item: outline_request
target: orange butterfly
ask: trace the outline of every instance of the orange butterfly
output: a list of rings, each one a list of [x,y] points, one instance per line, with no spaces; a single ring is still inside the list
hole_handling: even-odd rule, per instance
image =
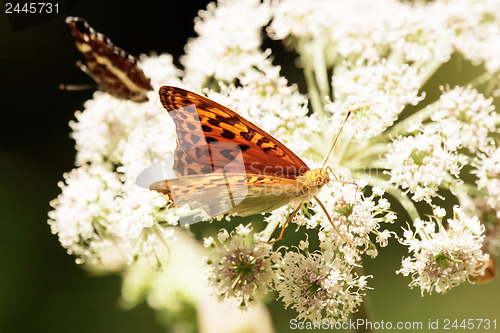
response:
[[[325,207],[316,195],[324,185],[330,181],[329,171],[338,179],[329,167],[311,169],[295,154],[275,138],[233,111],[207,98],[181,88],[162,86],[159,91],[160,100],[175,122],[177,138],[177,145],[173,158],[168,161],[158,162],[148,168],[139,175],[137,183],[143,182],[149,176],[148,188],[168,195],[175,206],[180,207],[187,204],[192,208],[201,208],[211,217],[224,213],[247,216],[271,211],[292,202],[296,207],[283,226],[280,236],[274,242],[281,239],[285,227],[305,203],[315,199],[322,208],[334,228],[338,231]]]

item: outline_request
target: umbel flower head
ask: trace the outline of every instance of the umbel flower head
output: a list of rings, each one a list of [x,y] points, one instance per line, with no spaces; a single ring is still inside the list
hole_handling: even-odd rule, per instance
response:
[[[266,295],[277,276],[276,264],[280,262],[280,254],[273,251],[271,245],[259,241],[256,234],[251,234],[251,229],[247,226],[240,225],[230,234],[223,228],[217,236],[218,244],[212,237],[205,239],[205,247],[214,248],[209,257],[205,257],[205,262],[209,269],[207,276],[208,283],[215,288],[215,295],[222,299],[227,298],[234,298],[239,302],[239,306],[244,309]]]
[[[221,228],[218,235],[206,238],[206,279],[219,299],[235,299],[243,309],[270,297],[297,311],[298,318],[316,320],[323,318],[341,322],[360,309],[369,279],[360,272],[364,260],[376,260],[378,250],[395,237],[409,250],[397,273],[411,277],[410,287],[420,287],[423,294],[446,292],[464,282],[472,282],[484,275],[493,254],[499,254],[500,202],[500,118],[495,109],[495,100],[500,94],[500,16],[498,0],[470,0],[418,2],[356,0],[352,1],[323,0],[303,1],[218,0],[199,13],[194,25],[198,36],[189,40],[182,58],[183,70],[176,68],[170,55],[141,56],[140,66],[154,87],[144,104],[121,100],[97,91],[70,125],[77,152],[75,169],[64,176],[59,197],[50,203],[49,224],[65,249],[81,263],[99,264],[113,270],[142,261],[157,269],[164,260],[157,244],[169,245],[175,238],[180,219],[200,213],[186,205],[176,208],[167,196],[135,186],[135,178],[145,167],[176,151],[175,125],[158,100],[157,90],[164,84],[192,90],[230,108],[278,139],[311,167],[331,167],[330,181],[317,194],[317,199],[298,207],[294,200],[263,216],[243,217],[243,225],[233,228],[234,216],[216,217],[211,227]],[[479,66],[469,83],[461,80],[435,75],[438,69],[457,59]],[[292,232],[314,235],[315,241],[301,243],[298,247],[286,246],[286,236]],[[265,38],[284,43],[289,62],[275,56],[279,43],[266,43]],[[285,243],[268,243],[286,223]],[[349,111],[351,115],[328,160],[327,155]],[[391,212],[392,207],[401,207],[402,212]],[[389,228],[387,223],[396,224],[400,228]],[[433,210],[431,218],[423,217]]]
[[[436,213],[430,221],[418,220],[414,222],[415,232],[405,229],[404,238],[400,241],[409,247],[409,251],[413,253],[413,257],[403,258],[403,264],[398,273],[406,276],[411,275],[413,280],[410,286],[417,286],[421,288],[422,294],[435,292],[443,293],[465,281],[483,274],[490,256],[482,252],[482,243],[484,239],[484,225],[481,225],[477,217],[470,218],[466,217],[462,209],[454,206],[453,218],[447,220],[447,229],[442,222],[444,212],[443,208],[436,208]]]
[[[346,320],[350,314],[357,311],[357,308],[362,301],[364,291],[367,287],[367,276],[357,276],[356,267],[337,257],[337,259],[332,251],[308,253],[308,241],[302,241],[296,251],[288,251],[283,258],[280,277],[276,285],[276,289],[285,306],[295,309],[299,313],[297,320],[307,319],[318,322],[324,319],[334,322]]]

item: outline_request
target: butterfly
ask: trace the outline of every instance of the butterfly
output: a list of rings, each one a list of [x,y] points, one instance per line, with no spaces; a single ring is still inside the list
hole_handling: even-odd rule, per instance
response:
[[[153,164],[141,173],[137,178],[137,184],[167,195],[174,206],[179,207],[187,204],[192,208],[203,209],[211,218],[223,213],[244,216],[268,212],[290,203],[296,207],[283,226],[280,236],[274,242],[282,238],[284,228],[300,210],[303,204],[315,199],[322,208],[335,229],[338,231],[325,207],[316,195],[330,180],[330,172],[338,179],[329,167],[311,169],[295,154],[282,143],[259,127],[228,108],[198,94],[176,87],[162,86],[159,91],[161,103],[173,119],[177,136],[177,145],[173,157]]]
[[[85,72],[94,79],[98,86],[98,89],[120,99],[126,99],[138,102],[144,102],[148,101],[146,94],[154,89],[151,85],[150,80],[137,65],[137,59],[118,47],[114,46],[112,42],[104,35],[95,31],[84,19],[76,17],[67,17],[66,22],[69,27],[77,48],[84,55],[88,68],[82,65],[79,67]],[[67,89],[72,90],[70,85]]]

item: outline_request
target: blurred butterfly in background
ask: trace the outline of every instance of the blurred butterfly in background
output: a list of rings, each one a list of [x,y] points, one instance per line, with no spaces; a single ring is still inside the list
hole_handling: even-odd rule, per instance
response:
[[[282,238],[284,228],[293,218],[305,203],[315,199],[322,208],[334,228],[338,231],[324,205],[316,196],[322,187],[330,181],[329,172],[337,179],[332,170],[324,164],[322,168],[311,169],[296,155],[283,144],[260,128],[233,111],[207,98],[181,88],[162,86],[159,91],[160,99],[163,106],[174,120],[177,137],[177,144],[174,156],[155,163],[144,170],[137,178],[138,185],[167,195],[174,206],[181,207],[187,203],[191,209],[202,209],[210,218],[223,213],[246,216],[268,212],[290,203],[296,208],[284,224],[280,236],[274,242]],[[199,218],[189,221],[181,221],[181,224],[190,224],[204,220]]]
[[[153,90],[149,79],[137,65],[137,59],[118,47],[114,46],[112,42],[104,35],[95,31],[84,19],[76,17],[67,17],[66,22],[69,27],[77,48],[84,56],[87,66],[79,63],[79,67],[93,79],[98,84],[98,89],[120,99],[125,99],[137,102],[148,102],[147,93]],[[60,89],[73,90],[81,90],[83,86],[67,85],[62,85]]]

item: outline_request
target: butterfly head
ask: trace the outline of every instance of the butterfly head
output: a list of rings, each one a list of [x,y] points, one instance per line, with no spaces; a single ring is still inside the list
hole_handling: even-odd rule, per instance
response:
[[[305,187],[306,193],[314,195],[326,184],[330,181],[330,178],[327,169],[323,168],[318,168],[316,169],[312,169],[307,171],[304,175],[300,177],[300,181],[302,182]]]

